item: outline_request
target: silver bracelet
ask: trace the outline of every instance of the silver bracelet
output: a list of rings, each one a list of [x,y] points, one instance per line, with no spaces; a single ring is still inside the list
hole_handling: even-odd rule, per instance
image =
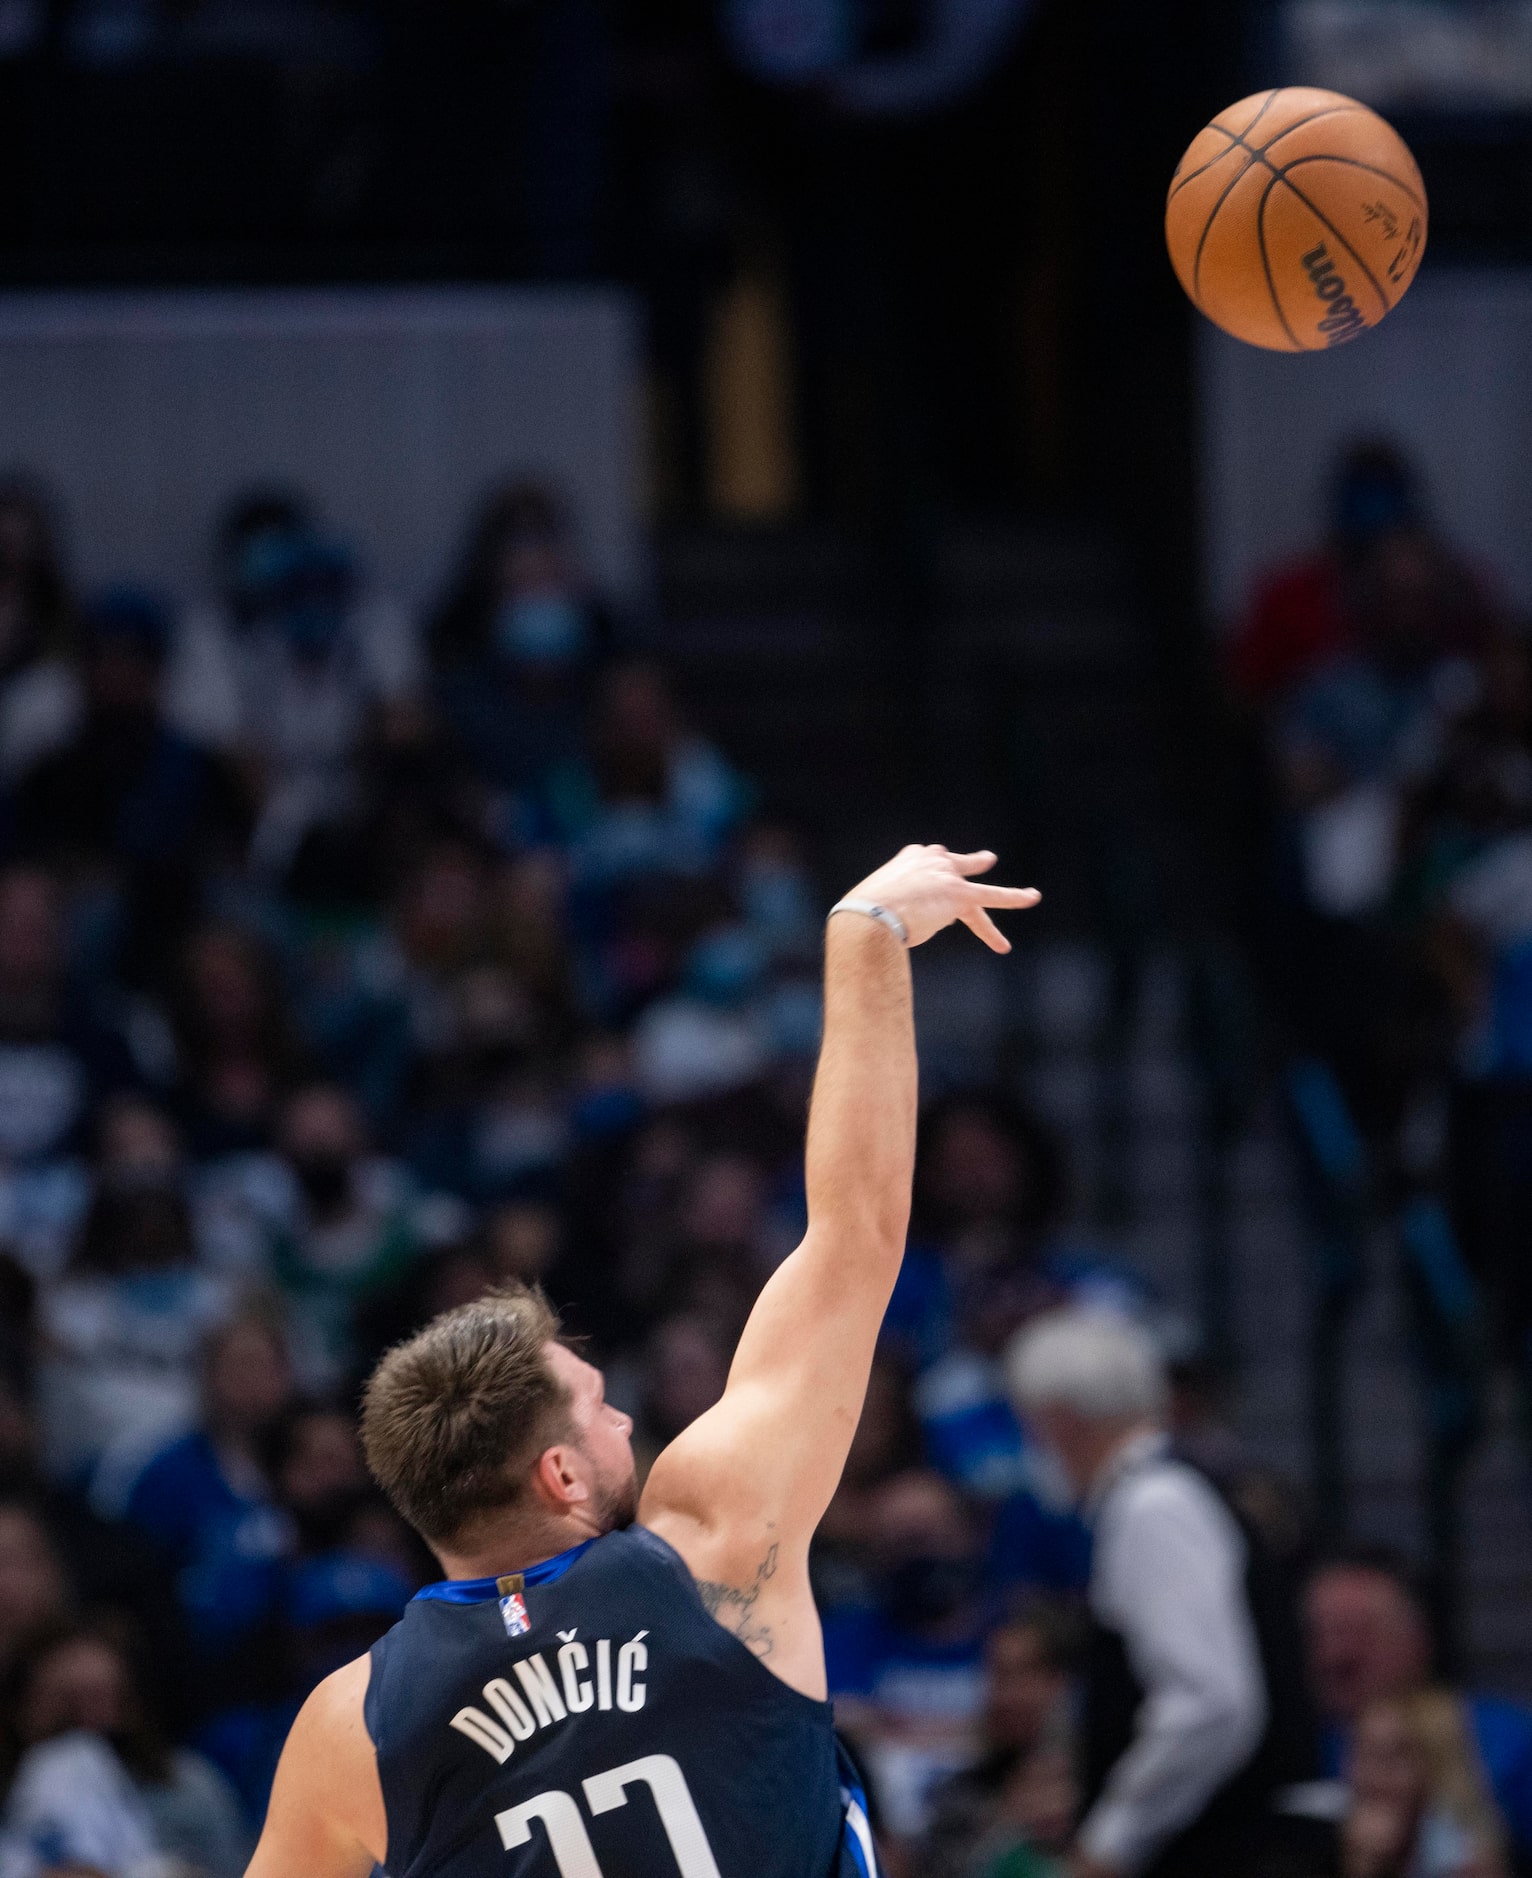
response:
[[[831,907],[828,918],[843,912],[855,913],[873,919],[886,927],[903,945],[908,946],[909,940],[908,930],[901,918],[892,910],[878,903],[858,898],[844,898]]]

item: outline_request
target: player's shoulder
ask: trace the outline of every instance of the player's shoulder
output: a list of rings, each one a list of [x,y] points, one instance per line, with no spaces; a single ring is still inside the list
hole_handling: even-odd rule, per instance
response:
[[[325,1748],[342,1755],[353,1755],[363,1749],[370,1759],[373,1747],[366,1726],[366,1699],[372,1673],[371,1654],[365,1654],[327,1675],[308,1696],[295,1720],[289,1740],[315,1748]]]

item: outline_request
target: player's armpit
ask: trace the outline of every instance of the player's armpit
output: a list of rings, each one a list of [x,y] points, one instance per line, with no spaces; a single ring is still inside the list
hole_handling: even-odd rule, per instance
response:
[[[373,1747],[365,1726],[363,1706],[370,1673],[370,1659],[364,1656],[331,1675],[311,1694],[294,1723],[279,1763],[265,1825],[246,1878],[366,1878],[386,1854],[386,1818]]]
[[[726,1579],[698,1578],[697,1588],[705,1608],[723,1627],[731,1631],[758,1657],[765,1661],[774,1655],[778,1643],[770,1615],[770,1597],[782,1561],[780,1543],[765,1536],[752,1572],[731,1571]]]

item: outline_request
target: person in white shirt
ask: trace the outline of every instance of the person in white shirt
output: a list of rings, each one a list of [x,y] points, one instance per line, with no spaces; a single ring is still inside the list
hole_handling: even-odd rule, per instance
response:
[[[1247,1540],[1232,1514],[1207,1479],[1171,1456],[1164,1427],[1167,1387],[1163,1362],[1149,1334],[1125,1318],[1099,1310],[1068,1309],[1041,1316],[1015,1339],[1006,1358],[1010,1389],[1018,1411],[1067,1476],[1093,1528],[1094,1552],[1088,1597],[1093,1633],[1084,1672],[1081,1754],[1085,1807],[1072,1859],[1073,1878],[1170,1878],[1240,1872],[1243,1850],[1261,1830],[1267,1792],[1257,1755],[1268,1724],[1267,1683],[1246,1584]]]
[[[187,734],[245,761],[262,802],[250,854],[257,871],[280,878],[311,828],[343,817],[355,807],[356,765],[369,714],[379,704],[412,696],[421,677],[413,620],[406,610],[362,581],[351,554],[322,535],[305,505],[294,497],[256,494],[234,505],[223,527],[219,558],[222,593],[214,603],[191,606],[181,624],[167,686],[166,715]]]

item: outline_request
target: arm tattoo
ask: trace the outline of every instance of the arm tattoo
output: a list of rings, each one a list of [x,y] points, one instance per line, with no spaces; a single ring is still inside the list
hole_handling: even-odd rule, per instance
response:
[[[779,1546],[774,1542],[758,1566],[752,1583],[746,1588],[710,1581],[698,1581],[698,1591],[707,1610],[723,1627],[731,1631],[760,1659],[772,1655],[774,1640],[770,1626],[757,1620],[754,1613],[763,1586],[776,1574]]]

